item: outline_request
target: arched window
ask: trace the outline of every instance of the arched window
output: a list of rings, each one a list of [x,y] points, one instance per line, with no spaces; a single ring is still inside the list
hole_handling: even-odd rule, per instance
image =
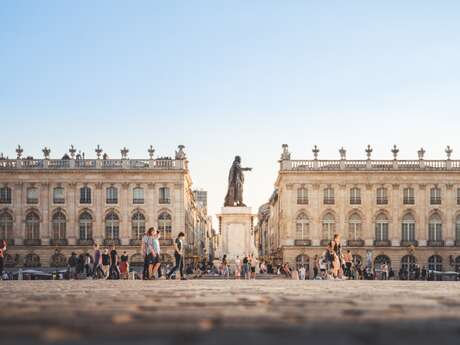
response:
[[[145,232],[145,218],[143,214],[139,212],[136,212],[132,217],[132,239],[142,239],[143,236]]]
[[[118,202],[118,190],[116,187],[112,186],[106,189],[106,203],[109,204],[117,204]]]
[[[107,214],[105,220],[105,236],[107,240],[118,240],[119,238],[119,219],[118,215],[114,212],[112,211]]]
[[[404,272],[409,272],[413,270],[415,265],[416,261],[415,257],[412,255],[405,255],[401,260],[401,267]]]
[[[442,241],[442,221],[440,215],[436,213],[430,217],[429,222],[428,237],[429,241]]]
[[[362,236],[362,222],[361,218],[358,213],[354,213],[350,216],[349,221],[349,240],[360,240]]]
[[[298,269],[303,266],[306,270],[306,272],[309,272],[309,257],[306,255],[298,255],[296,258],[296,265],[297,269]]]
[[[438,255],[434,255],[428,258],[428,268],[429,270],[442,272],[442,257]]]
[[[455,225],[456,233],[456,240],[459,241],[460,241],[460,213],[458,216],[457,214],[456,223],[456,227]]]
[[[0,213],[0,240],[13,240],[13,217],[7,212],[4,212]]]
[[[402,222],[402,240],[405,241],[415,241],[415,219],[412,214],[408,213],[403,217]]]
[[[25,222],[26,222],[26,240],[39,240],[40,238],[40,222],[39,218],[37,214],[33,212],[31,212],[27,214]]]
[[[350,204],[361,204],[361,192],[359,188],[355,187],[350,189]]]
[[[40,267],[40,257],[36,254],[30,253],[32,254],[27,254],[25,258],[24,267]]]
[[[158,220],[158,228],[163,239],[171,239],[172,225],[172,219],[170,214],[166,212],[163,212],[159,215]]]
[[[80,204],[91,204],[91,188],[90,188],[86,186],[81,188],[80,189]]]
[[[38,202],[39,197],[38,188],[32,187],[31,187],[27,189],[27,203],[30,204],[37,204]]]
[[[385,264],[389,266],[391,265],[391,261],[389,257],[385,255],[380,255],[376,257],[374,261],[374,266],[376,270],[380,270],[382,266],[383,265]]]
[[[297,216],[296,223],[296,238],[297,240],[301,240],[308,239],[309,235],[309,222],[308,218],[306,214],[302,212]]]
[[[51,256],[50,265],[52,267],[65,267],[67,266],[67,262],[66,258],[62,253],[57,252]]]
[[[297,204],[308,204],[308,191],[306,188],[302,187],[297,189]]]
[[[65,191],[63,187],[55,187],[53,191],[53,200],[54,204],[61,204],[65,203]]]
[[[66,238],[66,217],[60,210],[53,215],[52,222],[52,239],[55,240],[65,240]]]
[[[11,196],[11,188],[10,188],[6,186],[1,188],[0,189],[0,204],[11,204],[12,199]]]
[[[144,202],[144,189],[140,187],[137,187],[133,189],[133,204],[143,204]]]
[[[88,241],[92,240],[92,228],[93,220],[91,214],[85,211],[80,215],[79,220],[79,232],[80,240],[83,241]]]
[[[170,202],[170,191],[168,187],[163,187],[159,188],[159,203],[162,204],[169,204]]]
[[[388,219],[384,213],[380,213],[376,218],[375,227],[375,237],[376,241],[386,241],[388,240],[389,228],[389,223]]]
[[[335,219],[333,215],[334,214],[328,213],[323,217],[322,224],[323,234],[323,240],[331,240],[335,232]]]

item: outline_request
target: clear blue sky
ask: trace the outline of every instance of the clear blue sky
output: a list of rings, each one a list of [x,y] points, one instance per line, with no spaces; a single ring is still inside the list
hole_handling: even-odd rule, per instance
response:
[[[24,145],[26,155],[41,156],[41,147],[51,146],[53,156],[61,156],[71,143],[91,156],[98,142],[113,157],[120,157],[119,149],[126,145],[130,150],[130,157],[145,158],[149,144],[153,144],[159,155],[172,155],[177,143],[186,145],[195,186],[209,190],[210,211],[214,213],[219,210],[225,194],[228,169],[235,154],[241,155],[245,164],[253,167],[254,171],[247,174],[246,201],[255,209],[270,196],[276,176],[281,143],[288,143],[295,158],[312,158],[311,147],[319,144],[321,158],[337,158],[339,146],[346,146],[350,158],[365,158],[364,149],[368,143],[374,145],[374,158],[391,158],[391,145],[399,144],[402,158],[415,158],[417,149],[424,145],[428,158],[443,158],[446,144],[453,145],[455,157],[460,157],[460,1],[261,1],[36,1],[2,0],[0,8],[0,150],[13,157],[17,143]]]

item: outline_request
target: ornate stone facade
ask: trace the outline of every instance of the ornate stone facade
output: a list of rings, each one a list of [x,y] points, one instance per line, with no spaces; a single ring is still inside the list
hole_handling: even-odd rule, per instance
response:
[[[346,149],[339,150],[341,160],[320,160],[318,147],[313,148],[314,160],[291,160],[287,145],[283,145],[279,173],[275,185],[275,190],[268,204],[261,207],[255,236],[260,255],[272,258],[279,262],[308,263],[312,271],[313,256],[322,254],[326,243],[335,232],[341,234],[345,246],[365,262],[368,250],[372,252],[373,261],[389,260],[394,270],[414,262],[433,269],[448,271],[460,269],[460,160],[451,160],[452,149],[447,147],[447,160],[424,160],[424,149],[418,151],[419,160],[397,160],[398,151],[396,145],[392,151],[394,160],[371,160],[372,149],[369,145],[365,151],[367,160],[346,160]]]
[[[60,266],[71,253],[91,252],[93,243],[99,243],[103,246],[118,245],[120,251],[127,251],[133,262],[141,262],[139,239],[150,226],[154,226],[162,232],[163,260],[172,260],[173,253],[172,242],[179,231],[185,231],[188,245],[186,253],[190,260],[207,255],[212,223],[204,208],[200,207],[194,197],[184,146],[179,146],[174,158],[154,158],[154,149],[150,146],[148,159],[128,159],[129,150],[124,147],[121,151],[122,159],[101,158],[102,150],[98,145],[96,151],[97,159],[86,159],[71,146],[69,154],[60,159],[50,159],[50,152],[48,148],[43,149],[45,159],[22,158],[23,149],[19,146],[16,151],[18,159],[6,159],[0,156],[0,239],[8,240],[7,266],[14,267]]]

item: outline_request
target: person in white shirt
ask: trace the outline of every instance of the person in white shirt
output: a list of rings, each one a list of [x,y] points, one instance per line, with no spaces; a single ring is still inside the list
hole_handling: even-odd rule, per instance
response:
[[[300,280],[305,280],[306,276],[306,270],[304,266],[302,265],[299,270],[300,278]]]

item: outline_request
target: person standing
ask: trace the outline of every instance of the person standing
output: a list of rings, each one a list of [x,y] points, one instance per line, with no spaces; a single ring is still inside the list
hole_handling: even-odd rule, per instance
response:
[[[239,280],[240,279],[241,271],[241,261],[238,255],[235,260],[235,279]]]
[[[120,273],[121,279],[128,279],[128,270],[129,266],[128,262],[129,258],[127,253],[128,252],[124,251],[120,258]]]
[[[317,278],[320,264],[319,261],[319,256],[317,255],[314,256],[313,271],[314,275],[313,279],[315,279]]]
[[[120,272],[118,266],[118,254],[116,250],[115,245],[113,245],[110,254],[110,271],[109,275],[111,278],[112,279],[120,279]]]
[[[243,268],[244,278],[245,280],[249,280],[249,273],[250,269],[249,260],[247,256],[245,256],[243,260]]]
[[[0,280],[1,280],[3,276],[4,264],[5,258],[4,260],[5,254],[5,252],[7,247],[7,243],[5,240],[1,240],[3,241],[0,244]]]
[[[110,256],[108,252],[108,249],[104,249],[104,251],[102,255],[102,267],[105,280],[106,279],[108,279],[109,275],[110,260]]]
[[[160,230],[155,230],[154,233],[152,240],[154,253],[153,254],[153,258],[151,267],[150,276],[151,279],[155,279],[156,273],[158,272],[161,265],[160,254]]]
[[[182,232],[180,232],[177,237],[174,243],[174,247],[175,253],[174,252],[175,260],[175,265],[167,275],[167,279],[170,279],[173,273],[175,273],[177,269],[179,269],[181,280],[186,280],[185,276],[184,275],[184,246],[183,241],[186,235]]]
[[[143,253],[144,257],[143,280],[147,280],[151,279],[150,272],[150,268],[152,264],[153,266],[154,251],[153,244],[153,234],[154,228],[152,227],[148,229],[148,230],[143,237],[141,244],[141,252]]]
[[[72,252],[70,257],[68,261],[69,271],[69,278],[71,279],[75,279],[76,275],[76,268],[78,259],[75,252]]]
[[[97,279],[100,277],[104,276],[104,272],[102,268],[102,258],[101,251],[99,247],[99,244],[96,243],[94,246],[94,253],[93,258],[94,256],[93,274],[93,278]]]
[[[301,265],[301,267],[299,269],[300,280],[306,280],[306,269],[304,265]]]
[[[256,279],[256,274],[257,260],[252,253],[250,256],[250,260],[251,274],[251,279]]]
[[[221,272],[222,276],[226,278],[227,280],[229,277],[229,271],[227,259],[227,255],[224,255],[222,260],[221,267]]]

